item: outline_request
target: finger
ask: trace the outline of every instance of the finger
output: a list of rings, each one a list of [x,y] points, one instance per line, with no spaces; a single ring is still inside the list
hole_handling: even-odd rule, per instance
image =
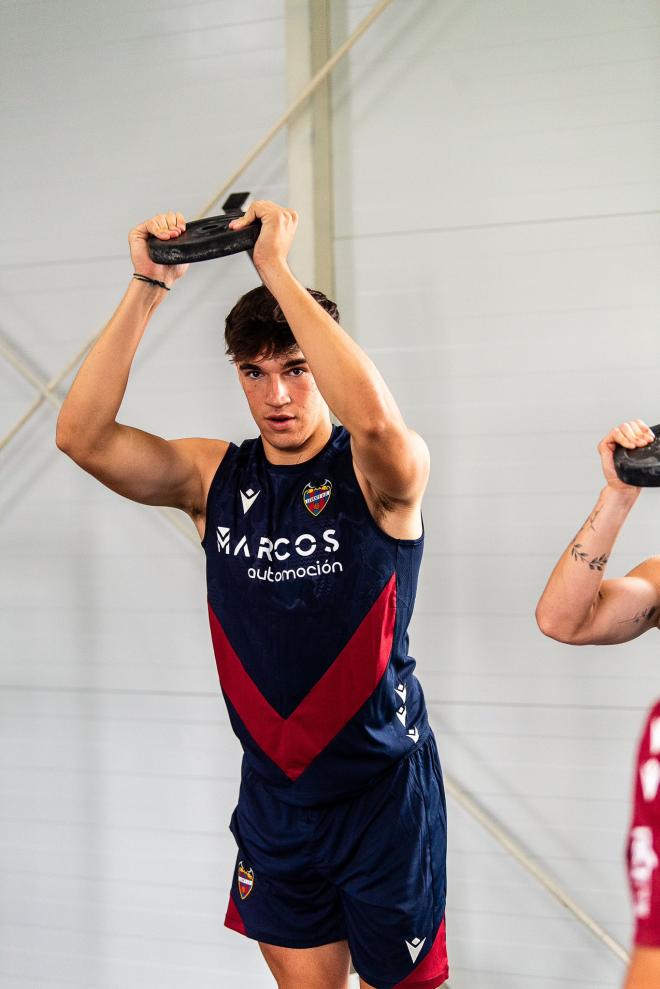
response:
[[[646,438],[648,442],[652,442],[656,438],[654,433],[652,429],[642,420],[638,419],[639,420],[634,420],[635,424],[639,427],[643,434]]]
[[[619,427],[624,434],[631,442],[635,442],[637,437],[637,430],[631,422],[623,422]]]
[[[164,240],[168,240],[173,238],[179,236],[179,230],[170,230],[166,228],[157,227],[152,230],[148,231],[152,234],[159,239]]]
[[[623,424],[625,433],[631,436],[637,446],[643,446],[647,445],[649,441],[644,430],[637,420],[633,420]]]
[[[179,230],[171,230],[167,228],[162,227],[158,227],[151,231],[153,235],[162,240],[168,240],[173,238],[179,236]]]
[[[176,219],[177,225],[181,230],[185,230],[186,226],[186,222],[184,217],[182,213],[178,212],[176,214]]]
[[[653,442],[656,436],[648,429],[640,426],[635,423],[635,433],[637,446],[641,447],[646,446]]]
[[[131,230],[129,234],[129,241],[135,238],[146,239],[149,233],[149,229],[148,225],[149,221],[145,221],[138,225]]]
[[[271,201],[255,200],[249,204],[245,216],[245,220],[249,215],[250,221],[248,222],[252,222],[256,219],[263,219],[267,217],[267,215],[278,208]]]
[[[163,214],[152,217],[147,223],[147,228],[149,232],[155,235],[160,231],[167,229],[167,223]]]
[[[232,229],[241,229],[253,222],[258,217],[255,208],[255,204],[250,204],[243,217],[240,217],[230,222],[229,227]]]
[[[626,424],[621,424],[621,426],[615,428],[610,435],[615,442],[624,447],[630,449],[636,446],[635,440],[625,430]]]

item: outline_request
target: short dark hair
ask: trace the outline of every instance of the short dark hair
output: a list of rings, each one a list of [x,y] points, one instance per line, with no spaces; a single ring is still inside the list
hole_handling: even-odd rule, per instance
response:
[[[279,305],[270,291],[262,285],[243,295],[234,306],[226,318],[225,329],[225,340],[226,352],[234,363],[251,360],[262,353],[269,359],[296,349],[298,345]],[[313,289],[306,289],[310,294],[335,321],[339,321],[338,306],[321,292]]]

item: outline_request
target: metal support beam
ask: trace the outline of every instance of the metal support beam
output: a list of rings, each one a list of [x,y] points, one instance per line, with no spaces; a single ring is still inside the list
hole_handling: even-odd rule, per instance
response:
[[[476,821],[553,897],[572,915],[574,919],[583,925],[614,955],[625,964],[629,962],[629,955],[625,948],[618,942],[593,918],[539,865],[513,836],[453,778],[445,772],[444,777],[445,791],[457,803]]]
[[[302,111],[288,122],[288,157],[289,205],[300,213],[300,225],[291,253],[291,265],[297,276],[306,286],[318,288],[333,299],[335,290],[333,237],[334,229],[332,150],[332,129],[330,99],[330,80],[328,76],[317,88]],[[300,91],[327,61],[331,54],[330,41],[330,0],[286,0],[287,89],[290,98]]]

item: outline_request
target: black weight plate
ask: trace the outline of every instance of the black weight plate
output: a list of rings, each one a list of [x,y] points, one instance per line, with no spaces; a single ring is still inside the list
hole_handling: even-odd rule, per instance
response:
[[[188,223],[185,231],[178,237],[165,242],[150,234],[148,240],[148,248],[151,259],[156,263],[167,265],[174,265],[209,260],[253,249],[261,228],[261,222],[257,220],[244,229],[236,231],[229,229],[229,222],[245,214],[237,212],[206,218]]]
[[[639,487],[660,487],[660,425],[650,427],[657,438],[645,447],[630,449],[617,445],[614,452],[614,464],[617,475],[625,483]]]

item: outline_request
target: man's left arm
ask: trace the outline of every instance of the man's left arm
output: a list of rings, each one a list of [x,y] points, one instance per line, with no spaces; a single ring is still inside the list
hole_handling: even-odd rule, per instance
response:
[[[379,371],[364,351],[313,298],[293,275],[288,266],[287,257],[297,224],[297,214],[268,202],[254,202],[244,218],[231,224],[235,228],[246,225],[258,217],[262,223],[262,230],[254,251],[253,260],[261,279],[277,300],[296,340],[304,354],[322,396],[351,436],[354,462],[375,491],[393,501],[409,505],[418,501],[426,485],[429,469],[429,450],[420,436],[407,427],[393,397]]]

